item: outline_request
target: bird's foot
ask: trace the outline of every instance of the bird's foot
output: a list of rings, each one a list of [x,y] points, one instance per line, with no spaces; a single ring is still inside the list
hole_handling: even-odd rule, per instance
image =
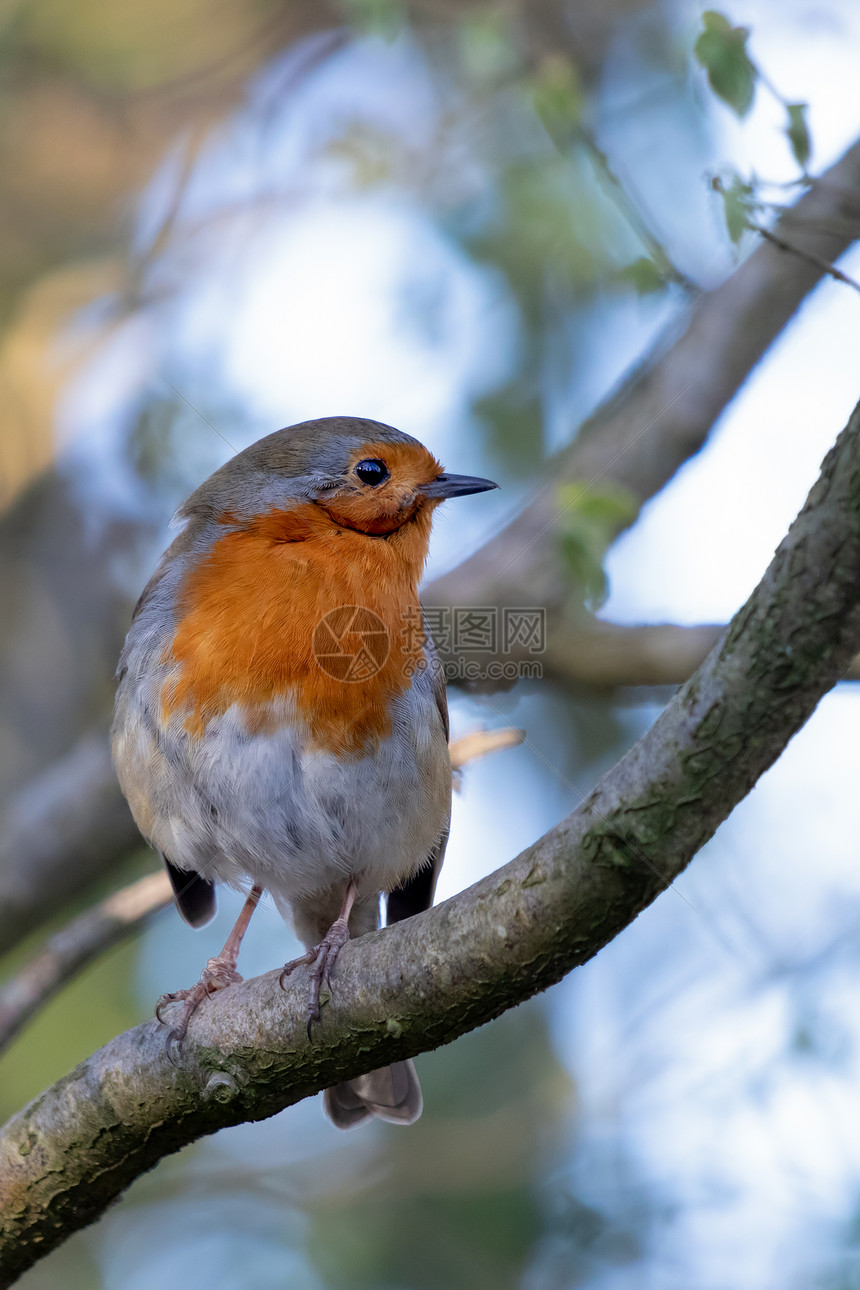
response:
[[[287,963],[282,970],[280,977],[280,984],[283,989],[285,980],[298,966],[307,965],[310,969],[310,991],[308,1004],[307,1023],[308,1038],[312,1039],[312,1024],[320,1020],[320,993],[323,982],[331,990],[331,975],[340,952],[350,938],[347,917],[339,917],[332,925],[323,940],[314,948]]]
[[[233,984],[242,982],[243,978],[236,969],[235,962],[219,956],[209,959],[196,985],[190,988],[162,994],[156,1005],[155,1016],[161,1024],[168,1025],[163,1014],[165,1009],[176,1004],[182,1004],[171,1021],[167,1041],[168,1053],[172,1060],[178,1055],[191,1018],[202,1001],[210,995]]]

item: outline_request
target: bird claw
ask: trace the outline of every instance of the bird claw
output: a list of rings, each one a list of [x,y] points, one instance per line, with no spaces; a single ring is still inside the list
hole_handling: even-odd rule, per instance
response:
[[[168,1033],[165,1043],[165,1050],[168,1059],[172,1066],[178,1066],[181,1055],[182,1042],[184,1037],[184,1029],[181,1033],[177,1030],[171,1029]]]
[[[285,989],[285,978],[289,976],[299,966],[311,964],[315,958],[316,950],[312,950],[286,963],[282,969],[279,978],[279,985],[282,990]]]
[[[166,1042],[168,1059],[175,1065],[192,1016],[202,1001],[210,995],[231,985],[243,981],[242,977],[231,962],[216,957],[209,959],[196,985],[190,988],[163,994],[156,1003],[155,1016],[160,1025],[168,1025],[163,1014],[165,1009],[174,1004],[182,1004],[181,1009],[174,1024],[170,1026]]]
[[[155,1017],[160,1024],[167,1024],[163,1015],[163,1010],[171,1005],[172,1003],[177,1002],[187,996],[188,991],[178,991],[176,992],[167,992],[161,995],[156,1004],[154,1011]]]
[[[279,980],[281,988],[285,988],[284,981],[296,968],[303,965],[309,967],[310,989],[306,1027],[309,1041],[313,1040],[312,1031],[313,1024],[321,1020],[320,994],[323,983],[331,992],[331,975],[341,951],[350,938],[347,918],[338,918],[332,925],[324,938],[317,946],[284,965]]]

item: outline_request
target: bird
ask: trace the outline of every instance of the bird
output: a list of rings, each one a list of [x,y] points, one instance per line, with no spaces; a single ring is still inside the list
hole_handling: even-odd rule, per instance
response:
[[[410,435],[377,421],[337,415],[303,422],[264,437],[230,459],[187,498],[174,517],[179,530],[138,600],[119,663],[111,748],[118,779],[139,830],[163,858],[179,912],[191,927],[202,927],[215,915],[217,882],[246,893],[245,904],[222,950],[208,961],[196,985],[162,995],[155,1010],[175,1055],[197,1007],[210,995],[241,980],[236,962],[251,916],[266,891],[307,950],[284,966],[280,981],[304,966],[308,974],[307,1030],[321,1023],[321,989],[328,987],[343,944],[378,927],[383,896],[389,925],[430,907],[448,839],[451,802],[448,713],[444,676],[417,597],[436,507],[444,501],[497,488],[493,480],[446,473],[432,452]],[[324,1109],[336,1127],[349,1128],[372,1118],[410,1125],[422,1112],[422,1095],[412,1061],[401,1061],[324,1091]]]

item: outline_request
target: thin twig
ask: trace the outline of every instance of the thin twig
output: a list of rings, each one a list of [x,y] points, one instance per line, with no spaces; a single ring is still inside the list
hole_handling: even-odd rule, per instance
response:
[[[47,941],[42,951],[0,989],[0,1053],[28,1020],[94,958],[139,930],[156,913],[170,903],[172,893],[167,873],[162,871],[148,875],[105,899],[76,918]]]
[[[622,216],[638,237],[665,278],[681,287],[694,298],[701,290],[697,283],[675,265],[643,211],[644,203],[640,195],[635,192],[631,180],[622,181],[611,164],[605,151],[601,148],[592,132],[580,125],[577,136],[591,158],[594,168],[606,191]]]
[[[451,741],[449,748],[449,753],[452,769],[456,772],[460,771],[465,765],[489,754],[522,744],[525,738],[525,731],[513,728],[475,731]]]
[[[860,283],[839,269],[831,262],[809,250],[789,241],[783,236],[773,232],[765,226],[761,225],[754,221],[748,219],[747,224],[750,229],[781,250],[797,256],[806,261],[836,280],[860,292]]]

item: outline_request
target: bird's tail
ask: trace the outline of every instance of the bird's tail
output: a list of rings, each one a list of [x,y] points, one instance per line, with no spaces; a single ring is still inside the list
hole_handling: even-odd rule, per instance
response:
[[[414,1123],[421,1115],[423,1102],[419,1081],[412,1061],[407,1059],[327,1089],[324,1094],[324,1110],[335,1126],[344,1129],[354,1127],[372,1117],[391,1123],[408,1125]]]

